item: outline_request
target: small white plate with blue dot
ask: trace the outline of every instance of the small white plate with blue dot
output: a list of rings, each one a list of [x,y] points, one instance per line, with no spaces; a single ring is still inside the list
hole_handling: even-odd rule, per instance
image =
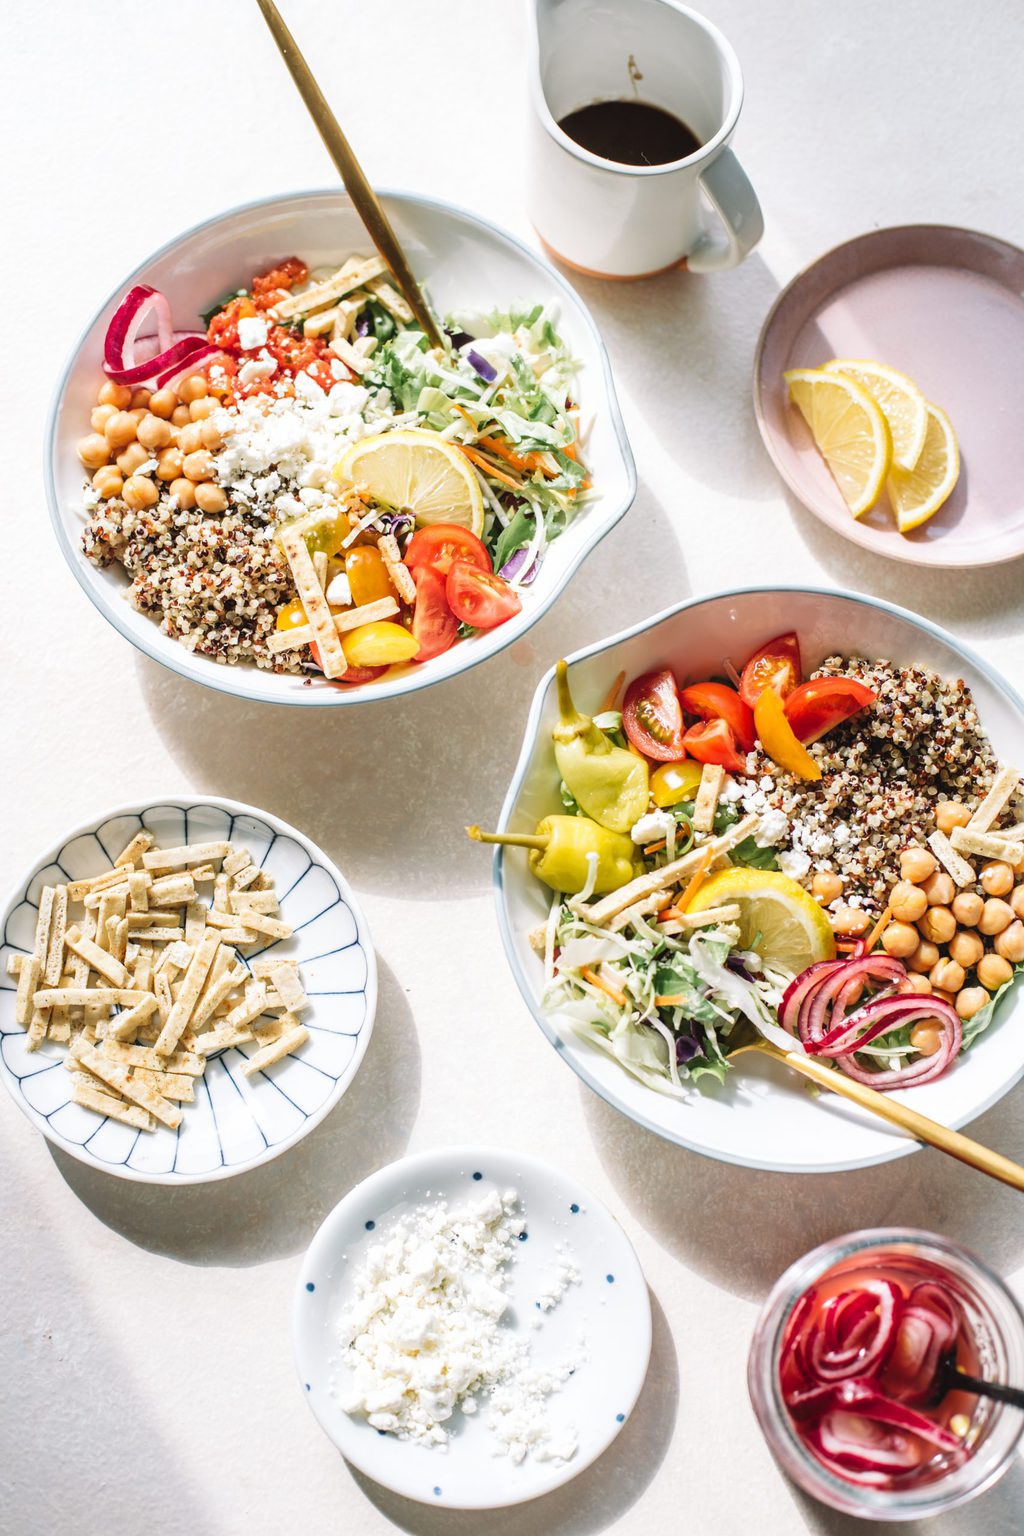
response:
[[[644,1276],[629,1240],[607,1208],[570,1176],[533,1158],[498,1148],[461,1147],[416,1154],[383,1168],[352,1190],[326,1218],[302,1262],[293,1309],[293,1341],[302,1390],[320,1425],[350,1463],[379,1484],[405,1497],[450,1508],[497,1508],[536,1498],[571,1480],[595,1461],[618,1435],[636,1403],[647,1372],[651,1345],[651,1310]],[[446,1447],[429,1447],[373,1428],[362,1415],[347,1414],[340,1405],[350,1372],[342,1357],[338,1326],[352,1295],[353,1273],[396,1220],[420,1207],[446,1201],[451,1210],[472,1203],[492,1190],[501,1195],[517,1192],[516,1217],[522,1228],[507,1273],[508,1308],[501,1324],[529,1340],[532,1364],[545,1369],[571,1357],[576,1368],[546,1406],[554,1430],[578,1436],[576,1452],[569,1460],[509,1459],[488,1429],[486,1395],[472,1416],[457,1409],[445,1426],[450,1435]],[[537,1300],[550,1294],[551,1278],[568,1259],[579,1273],[554,1306],[543,1310]]]

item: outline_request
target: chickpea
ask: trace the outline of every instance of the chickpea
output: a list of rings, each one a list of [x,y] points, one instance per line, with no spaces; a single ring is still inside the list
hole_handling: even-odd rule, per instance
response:
[[[985,952],[985,946],[978,934],[972,931],[961,930],[954,937],[949,946],[950,957],[965,969],[972,969]]]
[[[955,1007],[956,998],[957,994],[952,993],[936,987],[934,987],[931,995]]]
[[[897,992],[903,994],[929,994],[932,990],[932,983],[927,975],[914,973],[909,975],[897,984]]]
[[[169,389],[159,389],[152,394],[148,403],[150,412],[160,418],[167,420],[171,418],[173,412],[180,402],[176,393]]]
[[[106,437],[98,433],[93,433],[79,440],[77,447],[77,452],[81,461],[87,468],[96,469],[108,463],[110,458],[110,446]]]
[[[950,993],[957,993],[963,986],[966,978],[963,966],[953,959],[941,959],[930,972],[929,979],[935,989]]]
[[[910,847],[900,855],[900,869],[902,879],[915,885],[921,884],[933,874],[937,867],[937,860],[929,850],[919,847]]]
[[[1009,961],[999,955],[989,953],[984,956],[977,966],[976,971],[978,981],[987,991],[992,992],[997,990],[1012,978],[1013,968]]]
[[[132,389],[130,405],[131,409],[143,408],[144,409],[148,407],[152,392],[145,386],[138,386]]]
[[[161,454],[157,462],[156,474],[159,479],[170,483],[182,475],[182,453],[176,448],[167,448]]]
[[[90,417],[91,425],[95,433],[103,433],[107,422],[112,416],[117,414],[117,408],[111,404],[102,404],[93,408]]]
[[[914,923],[923,916],[929,905],[926,889],[901,879],[893,888],[890,894],[888,903],[896,919],[903,923]]]
[[[125,476],[132,476],[149,457],[146,449],[137,442],[131,442],[118,457],[116,461],[118,467]]]
[[[178,393],[182,402],[189,405],[194,401],[204,398],[209,393],[207,382],[204,376],[200,374],[195,374],[185,379],[178,387]]]
[[[118,411],[128,410],[131,400],[131,390],[126,386],[108,380],[99,389],[97,398],[99,405],[111,405]]]
[[[956,892],[956,888],[951,876],[943,871],[936,871],[924,884],[922,888],[926,896],[929,905],[938,906],[948,906],[954,898]]]
[[[185,475],[195,483],[212,479],[213,467],[211,455],[206,449],[185,453],[183,460],[183,470]]]
[[[175,479],[170,483],[169,491],[176,499],[179,507],[185,510],[193,508],[196,504],[196,488],[190,480],[182,477]]]
[[[136,439],[136,423],[134,417],[124,411],[117,411],[107,422],[104,428],[104,434],[111,449],[118,450],[123,448]]]
[[[210,450],[217,450],[223,447],[224,440],[222,432],[215,422],[211,420],[204,420],[201,424],[200,432],[203,445]]]
[[[190,417],[193,422],[202,421],[206,419],[215,411],[221,408],[220,403],[215,397],[209,395],[192,401],[189,406]]]
[[[847,983],[848,991],[844,987],[845,997],[844,1007],[848,1010],[855,1008],[862,999],[864,991],[864,983],[860,980],[856,980],[851,984]]]
[[[149,413],[145,407],[139,406],[133,406],[126,414],[131,417],[135,424],[137,433],[138,425]]]
[[[945,801],[938,804],[935,811],[935,818],[938,829],[948,835],[956,826],[966,826],[971,818],[971,811],[960,801]]]
[[[187,424],[191,421],[188,405],[180,404],[172,411],[171,420],[173,425],[179,427]]]
[[[990,937],[1000,934],[1008,927],[1014,919],[1013,909],[1008,903],[998,898],[989,898],[984,904],[982,915],[977,925],[979,932]]]
[[[966,1020],[971,1018],[990,1001],[989,995],[983,987],[977,986],[963,989],[958,995],[955,1004],[956,1009],[961,1019]]]
[[[147,477],[133,474],[125,481],[122,493],[125,503],[133,510],[140,510],[155,504],[158,498],[158,491],[152,480]]]
[[[1015,887],[1008,899],[1012,909],[1016,917],[1024,919],[1024,884],[1020,884]]]
[[[196,504],[202,512],[209,514],[223,512],[227,506],[227,496],[222,488],[209,482],[202,482],[196,486],[195,491]]]
[[[930,907],[918,924],[919,929],[924,938],[938,945],[946,945],[951,941],[956,931],[957,925],[951,910],[945,905],[935,905]]]
[[[1002,897],[1006,895],[1013,889],[1014,879],[1013,870],[1010,865],[1002,861],[993,861],[984,865],[980,874],[980,882],[987,895],[993,897]]]
[[[856,936],[865,933],[871,923],[868,914],[860,910],[845,905],[837,908],[829,914],[828,920],[834,932],[847,935]]]
[[[918,973],[929,973],[939,959],[939,951],[935,943],[922,939],[917,948],[909,958],[908,963],[911,970]]]
[[[915,1024],[912,1028],[910,1034],[911,1045],[924,1056],[934,1055],[940,1049],[942,1041],[942,1030],[940,1025],[935,1021],[924,1019]]]
[[[138,441],[146,448],[152,451],[163,448],[170,442],[171,428],[167,421],[149,413],[139,424],[137,434]]]
[[[178,429],[177,438],[177,444],[183,454],[190,454],[201,450],[203,446],[201,424],[191,423]]]
[[[920,935],[912,924],[900,921],[892,921],[884,930],[881,936],[881,943],[887,954],[895,958],[907,959],[917,950]]]
[[[123,487],[123,478],[114,465],[108,465],[97,471],[93,478],[93,485],[103,499],[108,499],[120,495]]]
[[[813,877],[812,884],[812,893],[815,899],[823,905],[829,905],[842,894],[843,883],[839,876],[831,871],[817,871]]]
[[[1018,964],[1024,961],[1024,922],[1016,920],[994,939],[994,948],[997,955],[1014,964]]]
[[[983,898],[975,892],[962,891],[957,894],[952,903],[952,911],[958,923],[965,927],[976,927],[981,917],[984,906]]]

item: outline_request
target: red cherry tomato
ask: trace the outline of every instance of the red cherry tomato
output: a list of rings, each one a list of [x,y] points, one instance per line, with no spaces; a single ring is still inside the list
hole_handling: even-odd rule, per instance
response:
[[[861,682],[848,678],[822,678],[809,681],[794,690],[785,700],[784,708],[786,717],[796,736],[805,745],[817,741],[840,723],[876,702],[876,695]]]
[[[684,732],[682,710],[675,677],[668,668],[635,678],[627,689],[623,705],[623,727],[630,742],[645,756],[659,761],[676,761],[684,757],[683,742]]]
[[[732,773],[746,774],[746,761],[737,750],[736,741],[732,728],[724,719],[719,718],[691,727],[684,736],[685,751],[699,762],[722,766]]]
[[[709,681],[688,686],[681,691],[680,698],[685,713],[695,715],[706,721],[721,718],[729,724],[740,748],[745,753],[754,749],[756,734],[752,710],[734,689],[724,684]]]
[[[385,666],[371,667],[358,667],[350,664],[342,676],[329,680],[334,683],[351,685],[373,681],[382,675],[389,669]],[[322,669],[322,661],[317,643],[312,642],[310,646],[312,657],[317,666]]]
[[[451,611],[446,598],[446,577],[441,571],[428,565],[420,568],[414,574],[417,592],[412,619],[412,634],[419,642],[420,648],[414,660],[419,663],[427,661],[447,651],[456,640],[459,621]]]
[[[744,702],[752,709],[761,693],[770,685],[783,699],[795,689],[802,679],[802,670],[799,640],[795,632],[788,632],[770,641],[753,654],[744,667],[740,684],[740,693]]]
[[[460,558],[452,564],[447,576],[446,593],[448,604],[457,620],[477,628],[490,629],[499,626],[521,611],[521,602],[514,590],[500,577]]]
[[[422,567],[434,567],[447,576],[455,560],[463,560],[489,573],[492,569],[492,561],[484,543],[472,532],[455,524],[439,523],[416,530],[409,544],[404,557],[405,564],[414,573]]]

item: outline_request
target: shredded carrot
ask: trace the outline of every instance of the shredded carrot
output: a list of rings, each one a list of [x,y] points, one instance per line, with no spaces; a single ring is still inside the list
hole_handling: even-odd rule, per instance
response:
[[[625,1007],[628,1003],[625,994],[609,984],[597,973],[588,967],[583,967],[581,971],[582,976],[592,984],[601,990],[621,1007]]]
[[[865,955],[870,954],[893,918],[894,914],[891,908],[887,906],[871,931],[866,941]]]
[[[704,851],[691,879],[684,890],[682,895],[674,904],[675,915],[679,916],[686,912],[706,878],[712,858],[712,853],[710,848]]]
[[[684,1005],[691,999],[682,994],[677,994],[661,995],[659,994],[655,996],[655,1003],[657,1007]]]
[[[464,444],[458,444],[462,452],[469,460],[487,473],[490,477],[499,481],[514,490],[522,490],[522,482],[507,475],[493,464],[487,457],[476,450]]]
[[[644,847],[644,854],[649,856],[663,850],[667,847],[667,840],[663,839]]]
[[[625,671],[620,671],[615,680],[601,707],[601,712],[607,712],[615,709],[618,696],[626,677]]]

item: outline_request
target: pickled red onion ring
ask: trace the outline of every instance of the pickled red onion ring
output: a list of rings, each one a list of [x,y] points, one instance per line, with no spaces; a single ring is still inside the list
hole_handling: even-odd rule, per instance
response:
[[[127,385],[142,385],[155,381],[159,387],[196,362],[200,352],[205,356],[216,349],[209,345],[204,333],[188,332],[174,337],[170,307],[165,295],[146,284],[137,284],[130,289],[110,320],[104,343],[104,370],[114,382]],[[158,352],[149,358],[140,361],[137,356],[137,345],[143,325],[151,318],[156,322]]]

